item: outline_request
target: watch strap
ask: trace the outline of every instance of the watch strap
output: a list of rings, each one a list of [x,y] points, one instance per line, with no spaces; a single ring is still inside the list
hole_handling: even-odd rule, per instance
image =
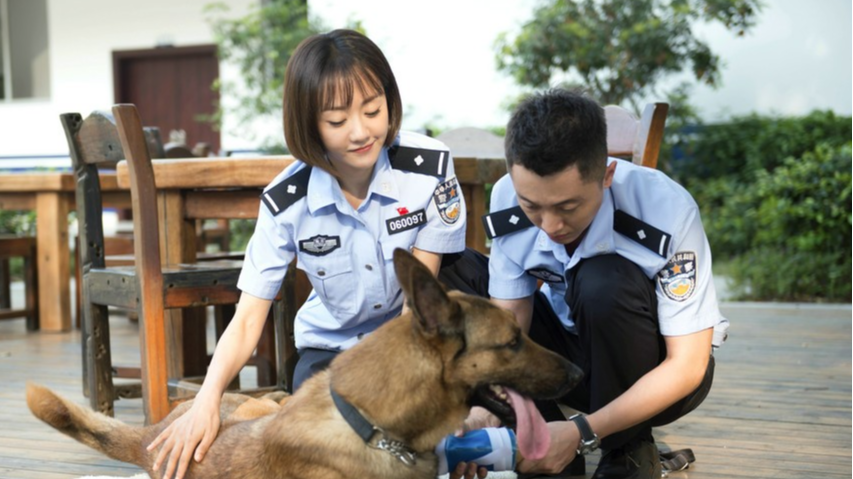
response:
[[[581,441],[578,452],[581,453],[588,453],[598,448],[598,443],[599,443],[597,435],[593,432],[586,417],[582,414],[576,414],[569,418],[573,422],[576,424],[580,433]]]

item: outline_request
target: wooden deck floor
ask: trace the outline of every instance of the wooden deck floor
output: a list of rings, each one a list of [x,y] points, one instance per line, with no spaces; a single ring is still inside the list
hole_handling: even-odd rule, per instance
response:
[[[698,410],[675,424],[654,431],[659,444],[673,448],[693,447],[698,461],[688,470],[670,476],[679,479],[744,478],[851,478],[851,306],[807,306],[727,303],[723,309],[732,322],[730,340],[717,354],[717,373],[711,394]],[[140,472],[138,468],[110,460],[37,421],[29,412],[24,401],[24,387],[27,380],[44,384],[78,402],[85,404],[81,391],[79,332],[59,334],[26,333],[22,319],[0,323],[0,478],[24,478],[65,479],[88,475],[132,476]],[[120,317],[112,319],[114,354],[119,361],[132,362],[138,358],[137,326]],[[125,400],[116,403],[116,416],[132,424],[142,424],[141,401]],[[587,477],[591,475],[598,457],[590,456]]]

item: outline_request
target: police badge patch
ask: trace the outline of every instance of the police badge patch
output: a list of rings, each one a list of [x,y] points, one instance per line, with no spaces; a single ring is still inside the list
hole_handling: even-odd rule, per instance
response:
[[[447,225],[452,225],[456,223],[461,215],[461,206],[459,185],[456,176],[437,185],[433,195],[433,199],[437,208],[440,217],[443,223]]]
[[[299,250],[311,255],[318,256],[325,256],[341,246],[340,236],[333,236],[317,235],[305,240],[299,240]]]
[[[535,268],[525,271],[530,275],[536,278],[546,282],[553,283],[561,283],[564,281],[564,277],[545,268]]]
[[[695,290],[696,282],[696,256],[695,252],[686,251],[688,252],[678,252],[673,256],[662,270],[658,274],[658,279],[662,290],[667,297],[673,301],[682,302],[686,300],[692,296]]]

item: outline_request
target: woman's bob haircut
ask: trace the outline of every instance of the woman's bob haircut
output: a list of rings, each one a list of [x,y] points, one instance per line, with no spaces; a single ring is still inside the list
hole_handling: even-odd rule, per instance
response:
[[[367,37],[353,30],[339,29],[327,33],[314,35],[302,41],[293,53],[286,68],[283,98],[283,119],[285,139],[288,147],[295,157],[309,165],[317,166],[336,176],[334,168],[326,158],[324,147],[319,130],[319,120],[321,112],[336,106],[351,106],[355,88],[359,89],[366,97],[378,93],[384,94],[387,102],[389,125],[385,146],[390,146],[398,134],[402,115],[402,109],[398,86],[389,64],[380,49]]]

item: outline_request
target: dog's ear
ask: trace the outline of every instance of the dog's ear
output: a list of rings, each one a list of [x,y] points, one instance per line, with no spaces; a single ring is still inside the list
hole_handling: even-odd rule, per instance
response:
[[[397,276],[411,309],[424,331],[430,334],[436,333],[442,328],[453,324],[457,315],[458,305],[450,300],[443,287],[424,264],[422,263],[407,250],[398,248],[394,252],[394,263]]]

